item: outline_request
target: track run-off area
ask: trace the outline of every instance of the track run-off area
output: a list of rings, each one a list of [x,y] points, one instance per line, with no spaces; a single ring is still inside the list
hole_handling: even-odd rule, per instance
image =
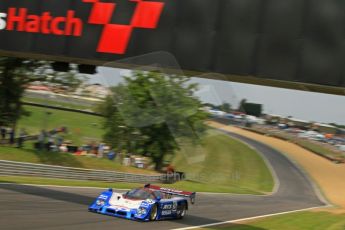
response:
[[[277,150],[263,143],[229,131],[227,134],[238,139],[254,148],[264,157],[274,176],[276,185],[273,193],[268,195],[244,195],[197,193],[196,205],[191,205],[185,218],[181,220],[161,221],[144,223],[95,214],[87,211],[87,207],[103,189],[87,188],[25,185],[0,183],[0,200],[1,204],[0,215],[0,223],[1,229],[45,229],[49,230],[58,229],[85,229],[165,229],[188,228],[195,226],[206,225],[235,220],[305,209],[320,207],[327,205],[315,186],[299,167],[283,154]]]

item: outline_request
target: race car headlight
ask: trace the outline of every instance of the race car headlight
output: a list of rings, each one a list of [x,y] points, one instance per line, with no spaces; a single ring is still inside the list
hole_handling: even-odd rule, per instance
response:
[[[96,205],[101,206],[103,206],[105,203],[106,202],[102,199],[98,199],[96,202]]]
[[[147,210],[145,208],[141,207],[139,207],[138,211],[137,209],[137,214],[140,215],[146,215],[147,214]]]

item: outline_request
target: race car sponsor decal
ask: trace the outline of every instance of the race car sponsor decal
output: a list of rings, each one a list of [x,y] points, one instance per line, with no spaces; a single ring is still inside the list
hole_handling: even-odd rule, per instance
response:
[[[172,213],[172,211],[170,210],[163,210],[162,213],[162,215],[171,215]]]
[[[140,206],[146,208],[147,208],[151,205],[150,204],[144,201],[145,202],[142,202]]]
[[[109,208],[111,208],[115,210],[125,211],[129,211],[130,209],[128,207],[117,205],[113,205],[115,206],[109,206]]]
[[[164,205],[163,205],[162,209],[165,210],[171,210],[173,206],[172,204],[166,204]]]
[[[108,196],[102,194],[97,198],[106,200],[108,197]]]
[[[153,204],[155,202],[151,199],[147,199],[146,202],[150,204]]]
[[[169,192],[177,193],[181,193],[184,191],[178,190],[167,188],[162,188],[164,187],[160,188],[160,190],[164,192],[164,191]]]

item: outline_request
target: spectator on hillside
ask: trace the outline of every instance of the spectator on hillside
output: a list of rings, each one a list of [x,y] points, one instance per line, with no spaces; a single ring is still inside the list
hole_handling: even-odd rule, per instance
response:
[[[17,146],[18,148],[22,148],[23,146],[24,140],[25,142],[25,136],[26,138],[27,134],[25,130],[26,129],[21,129],[20,134],[19,132],[19,136],[17,140]]]
[[[168,165],[166,170],[168,174],[173,174],[175,171],[174,166],[170,164]]]
[[[15,132],[13,128],[10,128],[8,132],[9,136],[9,142],[12,146],[15,142]]]
[[[116,158],[116,154],[114,150],[111,150],[107,155],[108,159],[110,160],[114,160]]]
[[[7,130],[6,127],[2,126],[0,128],[1,139],[4,140],[6,138],[6,134]]]
[[[98,152],[98,146],[94,144],[92,144],[91,151],[91,153],[97,156]]]
[[[57,134],[56,141],[56,145],[59,147],[62,145],[64,140],[62,136],[58,135]]]
[[[68,152],[67,144],[63,143],[59,148],[60,153],[61,152],[65,152],[64,153]]]
[[[63,125],[60,129],[60,131],[66,134],[68,133],[68,128],[64,126]]]
[[[97,156],[100,158],[103,158],[104,150],[104,144],[102,143],[100,143],[98,147],[98,151],[96,152],[98,152]]]
[[[47,151],[51,151],[52,149],[53,144],[54,146],[54,135],[50,134],[49,133],[47,147]]]
[[[169,164],[166,169],[167,176],[167,180],[169,183],[173,183],[174,181],[175,173],[175,169],[173,165]]]
[[[46,132],[45,130],[41,130],[41,132],[38,136],[38,141],[39,145],[38,149],[41,150],[45,149],[44,148],[45,140],[46,136]]]
[[[83,152],[84,152],[82,147],[79,147],[76,152],[74,152],[75,155],[79,155],[78,156],[83,154]]]

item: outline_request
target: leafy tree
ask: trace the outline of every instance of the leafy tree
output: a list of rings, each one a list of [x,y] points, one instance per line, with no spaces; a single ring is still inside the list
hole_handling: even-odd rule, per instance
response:
[[[220,105],[219,108],[220,110],[225,112],[230,113],[231,111],[231,104],[230,104],[226,102],[222,102],[224,103]]]
[[[336,127],[339,128],[345,128],[345,125],[341,125],[336,123],[330,123],[328,124]]]
[[[262,113],[262,104],[250,103],[245,103],[243,106],[244,110],[246,114],[258,117],[260,117]]]
[[[180,140],[197,141],[199,136],[205,130],[204,121],[207,117],[207,114],[201,110],[202,104],[193,94],[197,89],[197,84],[188,84],[189,77],[179,76],[167,76],[161,73],[155,72],[136,72],[130,77],[125,77],[124,83],[112,88],[112,95],[107,98],[100,108],[100,110],[105,117],[104,127],[106,131],[104,138],[106,142],[111,144],[115,147],[119,147],[124,148],[128,151],[132,151],[135,145],[136,151],[150,157],[155,164],[155,169],[158,170],[162,169],[164,159],[167,154],[173,154],[179,147]]]
[[[258,117],[262,115],[262,109],[263,111],[262,104],[250,103],[247,102],[247,99],[242,99],[240,102],[239,106],[238,111],[245,113],[249,115],[257,116]]]
[[[44,61],[23,59],[11,57],[0,57],[0,125],[12,126],[14,129],[17,121],[22,115],[29,115],[29,113],[24,110],[22,106],[21,99],[28,84],[35,81],[40,81],[54,83],[58,83],[66,86],[72,89],[74,89],[79,86],[82,82],[80,75],[77,74],[76,67],[69,73],[60,73],[54,72],[51,68],[50,62]]]
[[[23,115],[28,115],[28,113],[23,110],[21,101],[20,100],[24,92],[26,85],[31,82],[44,79],[44,70],[47,66],[47,63],[42,61],[28,60],[16,58],[5,57],[1,57],[0,60],[0,124],[5,125],[11,126],[15,127],[17,120]]]
[[[244,112],[246,112],[245,109],[245,105],[247,102],[247,98],[246,100],[245,98],[241,100],[238,108],[238,111],[246,113]]]

